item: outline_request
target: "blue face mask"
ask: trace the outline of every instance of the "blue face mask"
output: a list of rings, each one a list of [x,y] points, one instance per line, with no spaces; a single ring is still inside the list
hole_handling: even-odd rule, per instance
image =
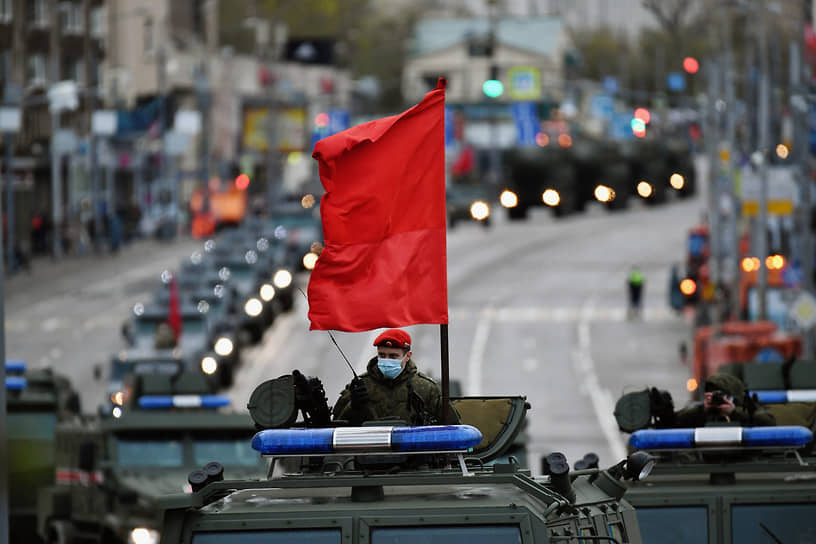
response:
[[[384,376],[390,379],[395,379],[400,373],[402,369],[401,364],[402,359],[378,358],[378,367]]]

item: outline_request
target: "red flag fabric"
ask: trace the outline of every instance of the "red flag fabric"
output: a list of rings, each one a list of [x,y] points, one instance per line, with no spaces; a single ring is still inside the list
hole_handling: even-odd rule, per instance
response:
[[[440,78],[436,89],[429,92],[420,103],[399,115],[379,119],[353,127],[317,142],[312,156],[319,161],[320,176],[325,192],[320,204],[325,246],[311,275],[308,290],[310,329],[356,332],[385,327],[398,327],[421,323],[443,324],[448,322],[447,290],[444,137],[444,100],[445,80]]]
[[[182,330],[182,320],[180,310],[178,289],[175,277],[171,277],[169,285],[169,298],[168,323],[173,331],[175,340],[178,341]]]

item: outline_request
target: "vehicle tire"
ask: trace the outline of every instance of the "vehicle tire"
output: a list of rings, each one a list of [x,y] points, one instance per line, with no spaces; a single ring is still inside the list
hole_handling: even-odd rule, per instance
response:
[[[220,385],[224,388],[228,388],[233,384],[234,380],[233,365],[231,364],[224,364],[221,366],[220,381]]]
[[[528,207],[519,205],[512,208],[507,208],[508,218],[511,220],[523,220],[527,218]]]
[[[73,528],[70,522],[66,521],[57,520],[49,523],[47,530],[47,535],[46,542],[49,544],[70,544],[74,541]]]

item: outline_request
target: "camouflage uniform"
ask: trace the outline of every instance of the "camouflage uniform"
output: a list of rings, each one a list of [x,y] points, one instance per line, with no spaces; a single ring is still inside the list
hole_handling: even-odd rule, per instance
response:
[[[702,403],[687,407],[679,411],[675,415],[674,427],[701,427],[714,422],[734,422],[746,426],[776,426],[775,416],[757,404],[753,413],[746,407],[745,390],[744,385],[740,379],[734,376],[725,374],[714,374],[706,380],[706,391],[713,391],[720,390],[727,394],[732,395],[734,399],[735,409],[728,417],[718,413],[710,414],[706,412]],[[747,402],[753,404],[750,398]]]
[[[431,378],[419,372],[413,360],[409,359],[398,376],[393,380],[385,377],[378,367],[377,357],[373,357],[367,364],[367,372],[359,376],[364,382],[370,398],[363,413],[352,408],[351,401],[350,383],[343,391],[333,409],[334,420],[346,420],[355,425],[368,421],[385,418],[398,418],[410,424],[414,422],[416,415],[409,405],[409,384],[424,402],[425,409],[438,419],[440,415],[441,401],[441,391],[439,385]]]

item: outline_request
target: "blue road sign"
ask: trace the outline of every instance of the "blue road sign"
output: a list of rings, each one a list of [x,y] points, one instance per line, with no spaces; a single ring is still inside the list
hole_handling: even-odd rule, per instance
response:
[[[618,140],[633,139],[634,137],[631,126],[632,115],[628,113],[615,113],[609,123],[609,134],[612,139]]]
[[[784,268],[782,275],[785,286],[790,287],[796,287],[801,286],[804,278],[800,263],[794,263]]]
[[[536,104],[532,102],[515,102],[512,106],[513,115],[517,131],[517,143],[521,146],[531,146],[536,145],[536,137],[539,127],[539,122],[536,109]]]
[[[683,92],[686,88],[686,81],[685,76],[681,73],[677,72],[673,72],[668,74],[667,79],[667,86],[669,90],[677,92]]]
[[[454,112],[452,108],[445,106],[444,114],[445,132],[445,148],[450,147],[454,145],[455,141],[455,125]]]
[[[350,128],[350,115],[348,111],[343,109],[329,110],[329,119],[328,128],[330,134],[334,134]]]
[[[614,110],[615,106],[613,98],[611,96],[604,94],[595,94],[590,101],[590,108],[593,115],[602,119],[611,120],[614,114]]]
[[[609,94],[616,94],[619,90],[620,86],[619,81],[616,77],[607,76],[602,79],[602,86],[605,92]]]

